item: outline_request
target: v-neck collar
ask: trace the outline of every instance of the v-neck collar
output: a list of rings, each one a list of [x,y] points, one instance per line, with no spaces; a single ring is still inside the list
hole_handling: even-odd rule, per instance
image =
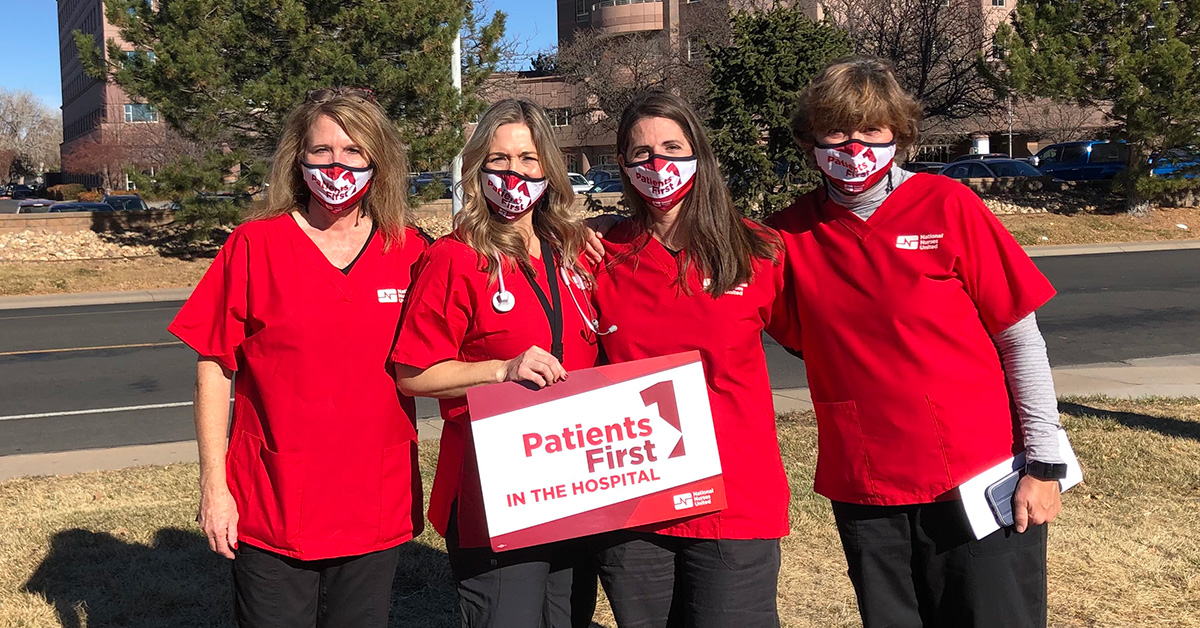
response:
[[[294,236],[302,242],[297,246],[304,252],[305,256],[315,268],[317,273],[323,276],[348,300],[353,296],[355,289],[355,268],[351,268],[350,273],[344,273],[330,261],[308,234],[299,224],[297,218],[290,213],[286,217]],[[377,234],[373,230],[363,248],[355,259],[354,267],[358,267],[378,239]]]
[[[915,176],[907,179],[895,188],[883,201],[871,216],[865,220],[852,211],[833,201],[828,196],[818,202],[822,215],[834,220],[856,235],[861,241],[865,241],[878,229],[900,211],[897,207],[902,202],[897,200],[898,193],[905,196],[913,189],[910,187],[901,192],[901,188],[912,183],[919,178]]]

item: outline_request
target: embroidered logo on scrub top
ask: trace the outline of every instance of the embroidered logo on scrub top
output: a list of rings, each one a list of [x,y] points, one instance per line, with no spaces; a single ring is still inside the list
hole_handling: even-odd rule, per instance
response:
[[[407,290],[405,289],[379,289],[377,292],[379,303],[403,303]]]
[[[940,241],[944,236],[943,232],[938,234],[908,235],[897,236],[896,243],[896,248],[904,250],[934,250],[939,248]]]
[[[750,285],[746,282],[744,282],[737,286],[736,286],[725,293],[726,295],[737,296],[744,296],[744,290]],[[705,290],[711,285],[711,278],[705,278],[702,283],[702,289]]]

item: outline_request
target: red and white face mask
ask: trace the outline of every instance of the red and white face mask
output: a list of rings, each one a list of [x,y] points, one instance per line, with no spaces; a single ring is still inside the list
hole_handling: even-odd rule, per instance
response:
[[[338,163],[324,164],[311,164],[302,162],[305,181],[314,198],[331,213],[338,214],[358,204],[368,191],[373,174],[373,168],[369,166],[360,168],[355,168]]]
[[[890,169],[896,152],[896,142],[882,143],[869,143],[856,140],[848,140],[837,144],[817,144],[814,149],[817,165],[832,184],[849,194],[858,194],[868,189],[883,178]]]
[[[483,193],[490,208],[503,218],[509,221],[515,220],[531,209],[543,195],[548,186],[546,177],[532,178],[510,170],[501,171],[484,168],[482,170],[485,176]]]
[[[665,212],[676,206],[692,189],[697,168],[697,160],[696,156],[682,157],[669,157],[656,154],[641,162],[629,163],[624,166],[625,172],[638,194],[652,207]]]

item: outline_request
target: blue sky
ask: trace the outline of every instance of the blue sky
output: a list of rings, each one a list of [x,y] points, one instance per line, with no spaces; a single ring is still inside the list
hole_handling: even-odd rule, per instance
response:
[[[53,109],[61,106],[61,91],[57,17],[57,2],[53,0],[0,0],[0,16],[3,20],[5,35],[0,37],[0,58],[5,61],[0,71],[0,87],[11,90],[26,90],[32,92]],[[501,10],[509,15],[507,32],[532,56],[535,52],[556,45],[556,3],[552,0],[485,0],[490,10]]]

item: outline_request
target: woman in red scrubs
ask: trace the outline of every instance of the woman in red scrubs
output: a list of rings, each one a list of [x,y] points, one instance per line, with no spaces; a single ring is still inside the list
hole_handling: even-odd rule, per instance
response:
[[[580,579],[578,604],[572,605],[573,569],[587,556],[579,542],[570,541],[496,553],[490,550],[470,435],[466,389],[471,386],[515,380],[541,388],[567,379],[569,371],[595,366],[598,352],[595,324],[581,309],[591,301],[586,289],[592,280],[580,257],[589,233],[571,217],[574,198],[563,158],[543,109],[527,101],[506,100],[493,104],[482,117],[463,151],[463,203],[453,233],[433,243],[422,259],[392,356],[397,372],[397,385],[405,394],[440,398],[444,427],[428,517],[445,539],[459,595],[463,627],[477,628],[589,626],[595,599],[595,577]]]
[[[420,532],[422,493],[415,455],[416,439],[413,399],[398,396],[387,364],[414,262],[427,246],[421,234],[407,225],[405,154],[394,125],[365,90],[327,89],[315,91],[289,117],[273,159],[268,199],[254,217],[235,230],[168,330],[198,352],[195,416],[199,446],[201,496],[198,520],[213,551],[232,560],[237,624],[250,627],[343,626],[386,626],[399,546]],[[226,441],[231,380],[236,371],[231,437]]]
[[[899,87],[888,65],[876,59],[853,59],[831,65],[801,94],[791,130],[798,144],[816,160],[826,183],[767,221],[780,232],[787,248],[787,305],[793,325],[775,330],[779,342],[803,352],[818,423],[819,449],[814,490],[831,499],[865,628],[971,627],[1024,628],[1046,624],[1046,525],[1060,509],[1058,479],[1066,474],[1058,443],[1058,412],[1045,348],[1033,312],[1054,295],[1052,286],[978,197],[966,187],[943,176],[906,173],[892,159],[914,146],[922,107]],[[974,541],[955,487],[1024,449],[1030,462],[1014,497],[1015,525]]]
[[[601,339],[607,357],[616,363],[698,349],[704,366],[728,503],[723,511],[664,523],[641,530],[604,534],[599,552],[601,578],[620,628],[680,626],[701,627],[775,628],[779,624],[776,602],[781,537],[787,535],[789,491],[779,449],[762,336],[783,283],[779,237],[771,230],[738,215],[707,137],[693,110],[682,99],[666,93],[648,93],[633,101],[622,114],[616,141],[626,200],[633,216],[611,227],[605,235],[606,261],[597,273],[596,300],[602,330],[616,325],[620,330]]]

